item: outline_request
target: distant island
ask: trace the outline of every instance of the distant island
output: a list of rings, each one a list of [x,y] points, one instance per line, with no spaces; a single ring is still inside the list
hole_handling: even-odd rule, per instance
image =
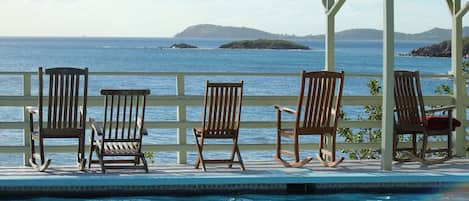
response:
[[[185,43],[178,43],[171,45],[170,48],[182,48],[180,49],[189,48],[197,48],[197,46],[192,45]]]
[[[289,41],[283,40],[274,40],[262,39],[258,39],[256,40],[244,40],[236,41],[221,45],[219,48],[240,49],[302,49],[304,50],[311,49],[307,46],[303,45]]]
[[[451,43],[450,39],[439,43],[414,49],[409,53],[404,55],[407,56],[417,56],[438,57],[451,57]],[[464,39],[463,37],[463,55],[460,56],[465,56],[469,55],[469,37],[465,37]]]
[[[202,24],[190,26],[174,36],[176,38],[199,38],[222,39],[245,39],[249,40],[261,38],[268,39],[282,39],[286,40],[305,39],[324,39],[324,35],[310,35],[300,36],[284,34],[276,34],[252,28],[244,27],[221,26],[209,24]],[[438,41],[449,40],[451,37],[451,29],[433,28],[433,29],[419,33],[411,34],[396,32],[395,38],[398,40],[415,40]],[[382,31],[375,29],[350,29],[348,30],[340,31],[335,33],[335,38],[338,40],[382,40]],[[469,36],[469,27],[463,27],[463,36]]]

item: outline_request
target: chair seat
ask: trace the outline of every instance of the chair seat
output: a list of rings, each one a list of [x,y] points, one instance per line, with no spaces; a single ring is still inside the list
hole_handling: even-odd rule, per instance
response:
[[[220,129],[218,130],[205,130],[205,138],[232,138],[235,136],[236,130],[234,129]],[[197,137],[201,137],[202,132],[202,128],[195,128],[195,134]]]
[[[138,144],[137,142],[105,142],[104,145],[104,155],[116,155],[120,156],[125,155],[132,155],[130,156],[138,155],[140,154]],[[95,140],[97,147],[100,151],[103,149],[101,140]]]
[[[449,118],[446,116],[426,116],[426,119],[428,123],[427,129],[432,130],[442,130],[449,129]],[[453,131],[454,131],[456,127],[460,127],[461,126],[461,122],[458,120],[454,118],[452,120]]]
[[[330,127],[328,128],[312,128],[306,129],[302,128],[298,129],[298,135],[311,135],[328,134],[332,135],[336,133],[333,132],[334,128]],[[293,137],[295,132],[293,128],[284,128],[286,129],[281,129],[277,132],[281,133],[279,134],[285,137]]]

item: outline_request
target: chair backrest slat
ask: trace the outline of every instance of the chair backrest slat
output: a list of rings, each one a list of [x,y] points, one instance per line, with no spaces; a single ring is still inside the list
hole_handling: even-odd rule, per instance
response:
[[[424,106],[422,93],[420,83],[420,77],[418,71],[395,71],[395,92],[395,113],[396,115],[395,120],[397,125],[407,127],[419,127],[422,123],[426,124],[426,119],[421,117],[425,116],[424,111]]]
[[[127,134],[128,132],[127,137],[129,140],[131,136],[131,129],[132,121],[128,121],[128,127]],[[132,117],[133,113],[132,114],[133,110],[133,107],[129,107],[129,117]],[[130,105],[133,105],[133,102],[134,98],[131,94],[130,96]]]
[[[78,115],[78,110],[79,104],[78,106],[79,99],[78,101],[79,97],[80,80],[81,79],[76,78],[75,81],[75,93],[74,97],[75,101],[74,104],[75,104],[73,108],[74,112],[74,118],[73,123],[74,121],[74,127],[76,127],[78,123],[77,121]],[[82,92],[85,94],[86,94],[86,92]]]
[[[140,96],[136,96],[135,109],[135,119],[138,119],[139,111],[139,106],[140,108],[139,102],[140,104]],[[134,121],[134,123],[133,130],[134,128],[133,135],[133,139],[136,139],[137,137],[137,121]],[[143,96],[143,103],[145,103],[145,96]],[[144,115],[144,111],[142,111],[142,119]],[[145,105],[146,104],[143,104],[143,109]]]
[[[111,101],[109,106],[110,109],[109,122],[106,118],[105,121],[110,123],[109,124],[108,138],[111,139],[113,124],[114,121],[113,120],[114,114],[113,116],[114,112],[114,100],[115,96],[109,96],[111,97]]]
[[[211,83],[207,81],[204,101],[203,120],[202,127],[204,131],[202,135],[209,135],[212,137],[219,136],[234,135],[233,131],[239,129],[240,114],[241,110],[242,94],[243,82],[237,83]]]
[[[64,79],[65,85],[66,86],[63,91],[63,97],[64,95],[63,103],[64,107],[63,116],[63,121],[64,127],[68,127],[69,125],[68,113],[70,108],[69,101],[68,103],[70,85],[69,80],[70,75],[65,75],[63,79]]]
[[[118,135],[119,125],[120,112],[121,104],[121,97],[122,96],[118,95],[115,97],[117,98],[116,113],[116,117],[115,121],[116,125],[114,131],[115,129],[115,139],[119,139]]]
[[[123,116],[122,125],[121,134],[121,138],[124,138],[124,134],[126,119],[127,102],[127,95],[124,95],[123,98],[124,99],[123,102],[124,100],[123,107]]]
[[[343,85],[344,73],[322,71],[316,72],[308,72],[302,71],[301,84],[297,108],[297,118],[295,127],[298,129],[312,130],[310,129],[328,129],[337,126],[338,113],[332,118],[334,113],[339,111],[340,103],[342,95]],[[301,120],[303,123],[300,125]]]
[[[104,109],[103,131],[108,132],[104,134],[102,143],[109,142],[139,142],[139,147],[141,143],[142,133],[142,129],[139,129],[139,123],[141,127],[143,125],[146,101],[146,96],[150,94],[150,90],[146,89],[140,90],[130,89],[132,90],[122,90],[102,89],[101,94],[105,96]]]
[[[74,75],[70,75],[70,85],[69,102],[69,106],[68,121],[68,126],[71,127],[72,127],[73,123],[73,115],[74,109],[73,111],[74,101],[75,81],[75,77]]]
[[[42,114],[43,116],[43,107],[44,101],[43,84],[44,74],[49,76],[49,88],[47,96],[48,101],[47,116],[47,123],[45,128],[50,129],[84,128],[85,126],[84,118],[86,118],[87,91],[88,73],[88,69],[68,68],[50,68],[43,71],[43,69],[39,67],[39,114],[40,128],[44,128]],[[78,119],[79,107],[83,106],[84,113],[83,115],[83,119]],[[80,81],[84,84],[82,88],[80,88]],[[84,98],[78,99],[81,94]]]

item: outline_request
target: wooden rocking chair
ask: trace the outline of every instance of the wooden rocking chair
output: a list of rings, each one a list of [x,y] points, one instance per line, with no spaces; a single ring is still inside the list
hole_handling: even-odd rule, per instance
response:
[[[195,168],[199,168],[200,162],[202,165],[203,171],[206,172],[206,163],[227,163],[231,169],[233,163],[239,163],[242,171],[245,170],[238,145],[239,124],[240,120],[243,91],[243,80],[239,83],[211,83],[207,80],[204,102],[204,106],[202,126],[201,128],[194,128],[194,135],[198,151],[198,157],[195,163]],[[229,139],[233,141],[233,146],[230,159],[222,160],[208,160],[204,158],[203,151],[205,143],[207,139]],[[238,160],[234,161],[236,153]]]
[[[68,68],[49,68],[44,71],[41,66],[38,71],[38,83],[39,87],[38,96],[38,110],[32,107],[28,107],[31,137],[30,140],[31,147],[30,148],[32,157],[29,160],[30,165],[40,171],[44,171],[49,165],[51,160],[45,160],[44,147],[44,139],[55,138],[75,138],[79,140],[78,145],[77,164],[80,170],[83,170],[86,162],[84,157],[85,135],[85,125],[87,98],[88,69]],[[49,75],[49,81],[47,99],[44,99],[43,86],[43,74]],[[38,115],[38,130],[34,130],[34,115]],[[44,104],[47,104],[47,119],[43,119]],[[38,141],[39,154],[36,150],[36,141]],[[40,165],[37,164],[37,160],[40,160]],[[79,98],[80,94],[83,98]]]
[[[336,161],[336,150],[335,146],[336,140],[337,121],[339,116],[340,104],[343,86],[344,73],[322,71],[314,72],[307,72],[303,71],[301,77],[301,86],[296,110],[276,105],[275,108],[277,112],[277,146],[274,158],[286,167],[301,167],[313,159],[311,157],[307,157],[300,161],[299,146],[299,136],[304,135],[320,135],[319,153],[317,155],[319,161],[326,167],[335,167],[344,160],[343,156]],[[294,124],[294,128],[282,128],[281,121],[283,112],[295,115],[296,119]],[[292,138],[294,143],[294,152],[282,150],[282,137]],[[289,163],[281,158],[282,154],[293,156],[295,161]],[[326,141],[329,144],[326,146]]]
[[[92,163],[99,163],[104,174],[107,169],[143,169],[148,172],[147,162],[142,151],[142,136],[148,134],[144,127],[144,123],[146,96],[150,94],[150,90],[145,89],[143,90],[101,90],[101,95],[105,95],[103,127],[100,127],[94,119],[90,117],[90,122],[92,129],[90,141],[91,142],[88,168],[90,168]],[[93,151],[96,151],[99,160],[92,160]],[[132,165],[123,165],[129,163]]]
[[[393,159],[397,161],[403,161],[416,160],[426,164],[437,163],[442,162],[452,157],[452,132],[454,128],[461,125],[459,121],[452,118],[452,110],[456,107],[450,106],[426,110],[422,95],[419,73],[418,71],[395,71],[395,82],[394,97],[395,101],[394,122],[393,153]],[[446,147],[437,149],[428,149],[428,138],[431,136],[446,136],[447,140]],[[446,152],[446,157],[437,160],[427,161],[424,156],[428,153],[437,153]],[[403,135],[411,135],[411,147],[397,147]],[[423,141],[420,156],[417,157],[417,134],[423,134]],[[441,112],[448,112],[443,116],[428,116],[428,113]],[[397,154],[402,151],[407,151],[402,153],[409,158],[398,158]]]

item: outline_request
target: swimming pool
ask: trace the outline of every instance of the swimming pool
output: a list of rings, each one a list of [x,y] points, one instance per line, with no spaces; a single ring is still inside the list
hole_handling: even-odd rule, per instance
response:
[[[441,192],[437,194],[424,194],[426,193],[418,194],[364,194],[360,193],[340,194],[310,195],[263,195],[253,194],[231,195],[217,195],[201,196],[185,197],[163,196],[150,196],[128,197],[88,198],[79,199],[77,198],[54,198],[48,197],[25,199],[21,200],[34,201],[44,201],[48,200],[55,201],[62,200],[69,201],[157,201],[190,201],[194,200],[215,201],[290,201],[299,200],[318,201],[326,200],[349,201],[363,200],[370,201],[382,201],[380,200],[392,201],[396,200],[403,201],[416,201],[439,200],[462,201],[469,200],[469,192],[453,192]]]

